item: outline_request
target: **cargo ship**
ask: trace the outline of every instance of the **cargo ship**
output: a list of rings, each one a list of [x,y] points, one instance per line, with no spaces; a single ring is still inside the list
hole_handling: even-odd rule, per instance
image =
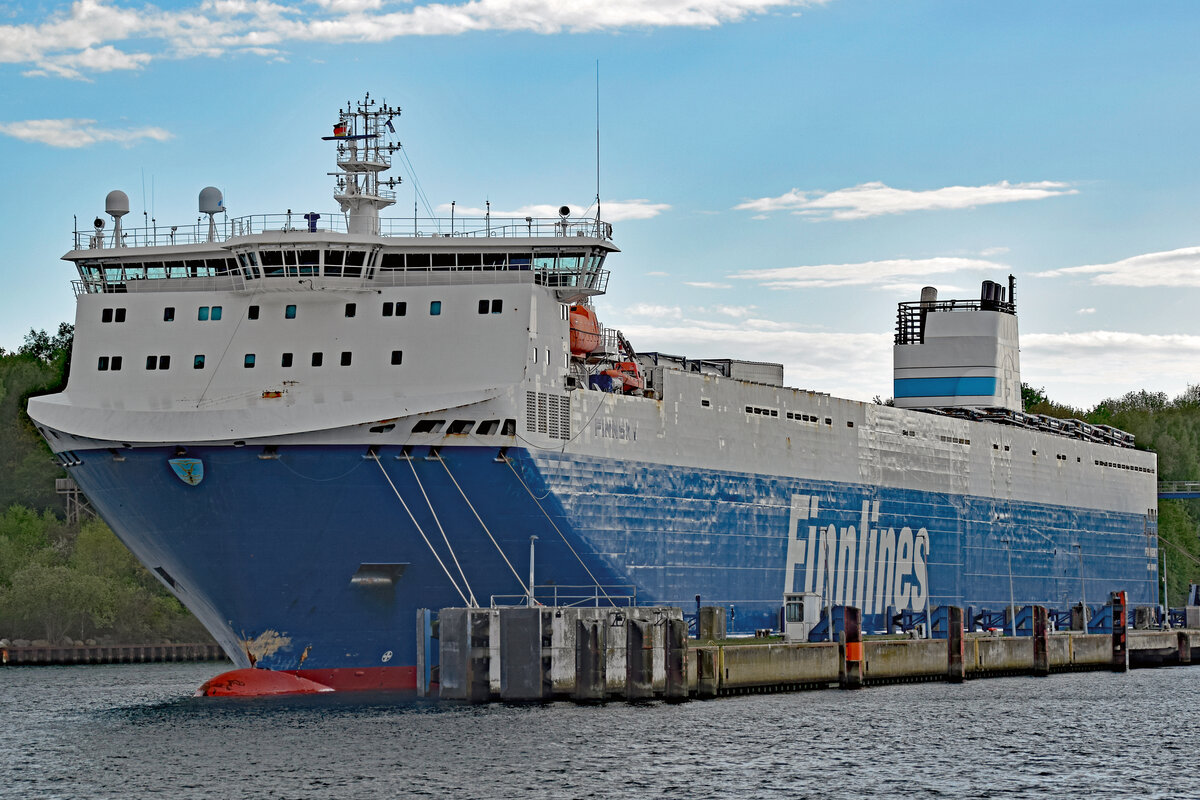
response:
[[[782,365],[725,358],[692,358],[642,350],[599,320],[592,301],[605,292],[616,247],[600,212],[543,219],[422,220],[384,217],[398,180],[384,177],[399,147],[393,133],[399,110],[368,98],[341,108],[331,135],[337,212],[230,217],[216,188],[200,191],[200,225],[126,230],[128,197],[113,190],[91,231],[78,232],[65,259],[77,265],[77,316],[69,382],[61,393],[31,399],[28,413],[67,471],[123,542],[205,625],[239,668],[293,676],[333,690],[414,687],[417,609],[516,604],[726,606],[733,633],[777,626],[785,592],[813,593],[827,606],[854,605],[877,627],[886,614],[954,605],[996,609],[1035,603],[1061,608],[1125,591],[1132,605],[1157,602],[1156,458],[1118,430],[1022,413],[1015,285],[985,282],[978,300],[940,300],[932,288],[897,309],[893,405],[865,403],[786,386]]]

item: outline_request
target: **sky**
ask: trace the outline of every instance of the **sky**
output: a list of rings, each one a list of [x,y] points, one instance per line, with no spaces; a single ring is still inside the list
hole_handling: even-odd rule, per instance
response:
[[[329,132],[338,108],[366,93],[403,109],[395,125],[408,162],[392,216],[411,216],[417,183],[438,215],[491,206],[494,216],[540,214],[564,204],[583,213],[597,195],[597,104],[601,208],[622,251],[609,259],[610,291],[596,302],[603,323],[623,330],[635,348],[689,356],[783,362],[787,385],[865,400],[892,394],[891,351],[897,303],[919,299],[920,286],[936,285],[942,298],[977,298],[981,280],[1016,278],[1023,380],[1057,401],[1083,408],[1139,388],[1175,395],[1200,379],[1200,179],[1198,102],[1200,5],[1193,1],[956,3],[950,0],[510,0],[320,0],[284,5],[264,0],[209,0],[153,3],[82,0],[0,4],[0,232],[6,251],[0,307],[0,346],[13,350],[31,328],[52,330],[74,316],[73,266],[59,259],[102,207],[108,190],[123,189],[132,202],[125,225],[194,225],[200,188],[219,186],[231,216],[313,210],[333,214]]]

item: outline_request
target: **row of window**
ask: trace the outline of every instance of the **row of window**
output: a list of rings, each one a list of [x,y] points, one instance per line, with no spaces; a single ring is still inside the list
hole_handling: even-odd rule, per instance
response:
[[[1095,465],[1100,466],[1140,472],[1147,473],[1154,473],[1154,470],[1149,468],[1140,466],[1107,461],[1095,460]]]
[[[814,415],[792,412],[786,412],[786,419],[800,422],[819,423],[822,419]],[[745,407],[745,413],[773,417],[778,417],[779,413],[777,409],[765,408],[757,407],[749,405]],[[832,418],[825,417],[823,422],[828,426],[832,426]],[[853,422],[848,420],[847,427],[853,427]],[[702,400],[702,405],[708,406],[708,401]]]
[[[478,303],[478,314],[501,314],[503,310],[503,299],[480,299]],[[389,301],[382,304],[382,317],[406,316],[408,304],[404,301],[393,302]],[[200,306],[197,312],[197,320],[202,321],[218,321],[222,319],[223,306]],[[126,321],[126,308],[103,308],[101,318],[102,323],[122,323]],[[284,319],[297,319],[298,308],[296,304],[287,304],[284,310]],[[247,310],[247,319],[257,321],[260,317],[260,305],[250,305]],[[442,300],[430,301],[430,316],[438,316],[442,312]],[[345,303],[344,313],[347,318],[355,318],[357,311],[357,303]],[[164,307],[163,320],[167,322],[174,322],[176,313],[175,307]]]
[[[516,436],[516,419],[505,419],[501,430],[501,420],[485,420],[475,429],[475,420],[454,420],[446,430],[446,435],[465,435],[471,433],[473,429],[477,435],[493,435],[498,434],[508,436]],[[412,433],[436,433],[441,431],[446,424],[444,420],[430,419],[423,419],[416,422],[412,429]],[[372,427],[369,431],[380,433],[389,431],[395,428],[394,424]]]
[[[382,270],[554,270],[565,271],[597,269],[603,261],[604,255],[597,251],[493,253],[402,253],[356,250],[290,248],[279,250],[248,251],[237,254],[237,259],[219,258],[105,263],[97,260],[87,260],[80,263],[86,277],[114,282],[149,279],[210,277],[241,273],[248,278],[299,276],[361,277],[365,271],[369,278],[377,265]]]
[[[146,357],[145,370],[170,370],[171,355],[151,355]],[[98,371],[120,371],[123,364],[123,356],[99,356],[97,364]],[[289,352],[281,354],[280,367],[289,369],[294,363],[294,354]],[[403,350],[392,350],[390,357],[390,364],[399,366],[403,364]],[[312,352],[310,362],[312,367],[323,367],[323,352]],[[246,353],[243,362],[244,368],[254,368],[257,362],[256,353]],[[206,358],[205,354],[196,354],[193,359],[193,369],[201,369],[205,368]],[[341,366],[351,366],[353,357],[351,351],[342,351],[339,362]]]

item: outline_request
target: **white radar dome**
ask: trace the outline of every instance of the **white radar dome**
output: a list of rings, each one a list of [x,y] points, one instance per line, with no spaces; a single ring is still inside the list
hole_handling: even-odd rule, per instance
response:
[[[214,214],[221,213],[225,210],[223,206],[223,196],[219,189],[210,186],[202,189],[199,195],[199,212],[206,214]]]
[[[111,216],[118,218],[129,213],[130,209],[129,204],[129,200],[127,194],[119,190],[115,190],[108,193],[105,203],[105,212]]]

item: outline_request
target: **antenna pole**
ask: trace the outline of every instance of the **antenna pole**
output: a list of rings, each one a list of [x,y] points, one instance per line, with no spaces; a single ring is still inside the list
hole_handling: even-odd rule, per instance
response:
[[[597,236],[600,236],[601,216],[600,191],[600,110],[599,87],[599,61],[597,58],[596,63],[596,83],[595,92],[596,114],[596,210]]]

